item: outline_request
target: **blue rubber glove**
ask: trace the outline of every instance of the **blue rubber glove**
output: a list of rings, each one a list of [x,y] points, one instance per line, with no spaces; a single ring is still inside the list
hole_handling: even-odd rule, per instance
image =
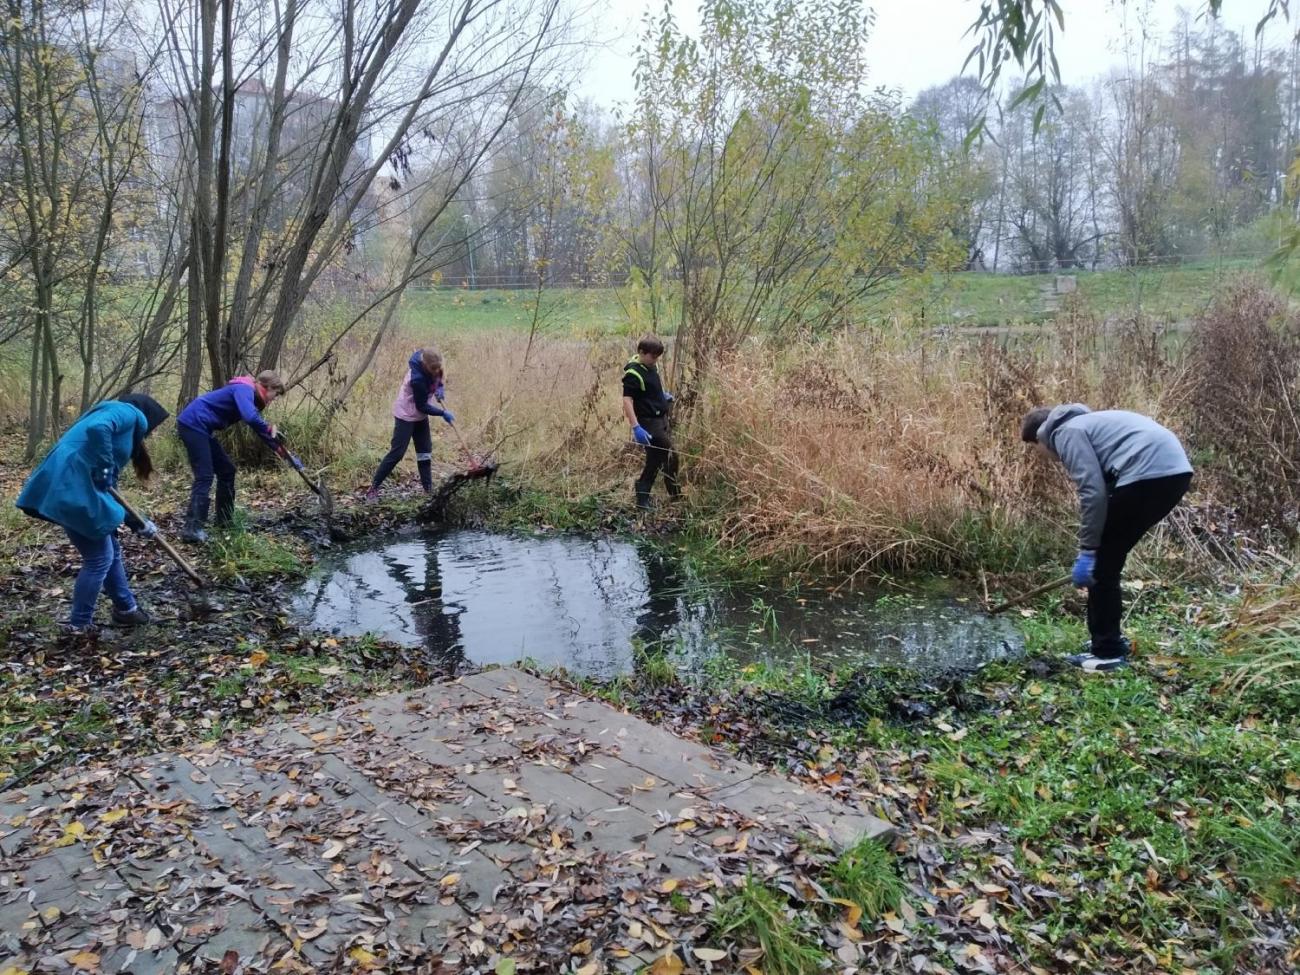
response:
[[[1071,578],[1074,585],[1081,588],[1089,587],[1095,584],[1095,576],[1096,552],[1091,550],[1080,550],[1072,569]]]
[[[145,519],[138,527],[132,526],[133,531],[142,538],[151,539],[157,536],[158,528],[156,524],[151,520]]]
[[[455,417],[453,413],[448,410],[444,410],[442,414],[443,418],[447,424],[454,424]]]
[[[663,395],[666,402],[671,404],[675,399],[674,395],[670,392],[664,390]]]
[[[652,438],[648,431],[640,425],[635,425],[632,430],[633,437],[636,443],[644,447],[651,446]]]
[[[95,488],[101,491],[106,491],[114,484],[113,471],[111,467],[103,467],[92,472],[92,482]]]
[[[445,387],[443,382],[439,381],[434,388],[434,395],[438,403],[443,403],[445,395]]]

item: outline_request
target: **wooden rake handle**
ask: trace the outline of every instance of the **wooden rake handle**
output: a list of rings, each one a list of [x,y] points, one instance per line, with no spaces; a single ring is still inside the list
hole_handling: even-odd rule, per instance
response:
[[[1056,589],[1071,582],[1072,576],[1068,574],[1020,594],[1003,603],[988,610],[989,615],[995,615],[1022,604],[1037,596]]]
[[[204,585],[203,580],[189,564],[161,534],[155,534],[152,540],[159,544],[170,558],[176,563],[193,582],[200,586]],[[140,522],[146,521],[115,488],[109,487],[109,493],[120,504],[131,517]]]

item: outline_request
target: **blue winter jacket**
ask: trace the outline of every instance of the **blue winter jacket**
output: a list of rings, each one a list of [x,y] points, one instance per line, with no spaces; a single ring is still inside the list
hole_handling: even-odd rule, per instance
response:
[[[249,377],[237,377],[225,386],[202,395],[191,401],[177,417],[177,422],[190,428],[210,435],[227,428],[241,420],[246,423],[272,448],[276,446],[269,426],[261,415],[256,405],[253,382]]]
[[[15,505],[28,515],[58,524],[83,536],[101,538],[110,534],[125,521],[125,510],[107,492],[96,487],[92,478],[97,472],[108,471],[107,484],[115,486],[120,472],[149,431],[145,414],[130,404],[105,400],[87,412],[60,438],[28,479]]]

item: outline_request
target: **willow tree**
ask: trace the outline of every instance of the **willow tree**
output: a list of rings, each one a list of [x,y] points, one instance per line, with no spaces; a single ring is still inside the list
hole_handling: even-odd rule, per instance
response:
[[[652,279],[681,292],[674,323],[679,345],[673,368],[703,368],[717,350],[735,346],[756,330],[772,333],[833,327],[848,320],[855,305],[897,275],[919,268],[960,266],[966,255],[950,231],[954,201],[945,184],[943,156],[928,129],[903,114],[893,99],[870,92],[863,50],[872,19],[868,9],[853,0],[709,0],[702,5],[699,39],[686,36],[669,12],[649,24],[638,53],[636,107],[630,130],[651,203],[648,257]]]

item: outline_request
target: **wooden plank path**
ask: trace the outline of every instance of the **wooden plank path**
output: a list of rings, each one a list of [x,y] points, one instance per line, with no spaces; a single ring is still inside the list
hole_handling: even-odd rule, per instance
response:
[[[243,733],[221,743],[72,773],[0,796],[0,970],[157,973],[219,971],[490,971],[512,950],[530,959],[520,971],[636,971],[672,943],[682,924],[701,926],[712,894],[739,870],[773,874],[812,842],[838,848],[889,829],[876,817],[518,670],[504,669],[360,702],[323,715]]]

